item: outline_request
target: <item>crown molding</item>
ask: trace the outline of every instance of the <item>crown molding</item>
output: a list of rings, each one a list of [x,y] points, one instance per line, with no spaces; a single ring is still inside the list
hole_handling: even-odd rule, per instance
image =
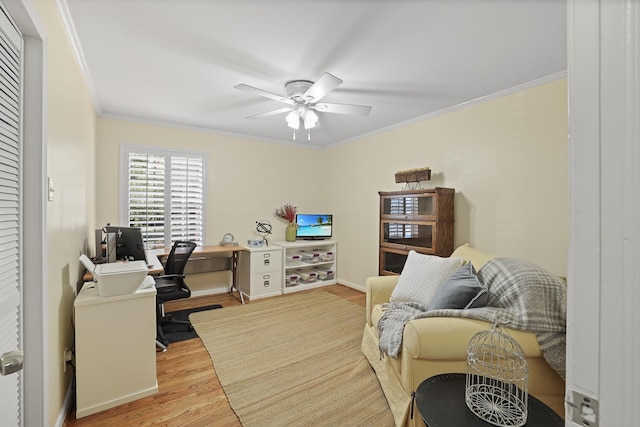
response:
[[[56,0],[56,4],[58,9],[75,59],[79,67],[92,100],[92,103],[97,114],[101,114],[101,109],[98,103],[98,99],[94,85],[77,34],[66,0]]]

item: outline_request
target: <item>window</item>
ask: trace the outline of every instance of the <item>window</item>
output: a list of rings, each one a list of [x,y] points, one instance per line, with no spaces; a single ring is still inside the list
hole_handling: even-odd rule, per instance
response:
[[[169,247],[177,240],[191,240],[203,246],[204,236],[204,200],[205,154],[196,152],[173,151],[126,145],[121,149],[121,170],[123,174],[121,181],[121,197],[123,209],[121,213],[121,221],[129,226],[141,228],[146,249]]]

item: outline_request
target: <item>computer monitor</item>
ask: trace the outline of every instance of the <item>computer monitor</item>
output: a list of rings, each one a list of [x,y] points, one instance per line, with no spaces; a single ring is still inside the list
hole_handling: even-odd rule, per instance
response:
[[[146,254],[142,237],[141,228],[135,227],[107,226],[105,230],[108,233],[115,233],[116,258],[119,260],[127,260],[131,261],[138,260],[146,261]]]

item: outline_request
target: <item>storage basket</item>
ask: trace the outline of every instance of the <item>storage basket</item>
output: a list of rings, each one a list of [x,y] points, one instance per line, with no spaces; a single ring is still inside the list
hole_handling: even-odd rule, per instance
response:
[[[305,263],[316,263],[320,261],[320,256],[319,252],[300,252],[301,257],[301,261]]]
[[[314,271],[307,271],[303,272],[299,272],[299,281],[302,283],[311,283],[316,281],[317,279],[317,273]]]
[[[299,265],[301,262],[301,255],[297,254],[290,254],[292,255],[287,255],[286,260],[286,265],[288,266],[292,266]]]
[[[297,274],[287,274],[285,277],[285,285],[288,286],[294,286],[298,285],[299,277]]]
[[[333,261],[335,257],[333,252],[331,251],[321,251],[319,254],[321,263],[322,262],[328,262]]]

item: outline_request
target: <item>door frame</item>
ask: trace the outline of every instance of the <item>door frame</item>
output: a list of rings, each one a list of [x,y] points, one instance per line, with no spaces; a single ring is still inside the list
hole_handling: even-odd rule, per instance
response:
[[[22,346],[24,357],[22,403],[23,427],[48,425],[49,403],[49,390],[47,358],[48,338],[46,324],[48,317],[47,268],[47,162],[46,139],[46,43],[43,28],[37,18],[37,13],[29,0],[3,0],[3,4],[23,35],[23,134],[22,143],[23,149],[22,166],[23,174],[22,187],[23,205],[22,228]],[[24,261],[28,254],[28,267]]]
[[[568,34],[570,137],[569,163],[571,206],[570,212],[571,236],[569,256],[567,330],[567,426],[583,426],[581,419],[571,420],[573,412],[580,413],[581,400],[578,393],[596,402],[597,426],[625,426],[637,424],[636,408],[639,395],[640,369],[636,359],[640,343],[640,333],[636,326],[640,323],[637,259],[640,252],[640,228],[637,223],[640,213],[640,150],[637,143],[640,137],[640,68],[639,64],[640,32],[640,0],[568,0]]]

